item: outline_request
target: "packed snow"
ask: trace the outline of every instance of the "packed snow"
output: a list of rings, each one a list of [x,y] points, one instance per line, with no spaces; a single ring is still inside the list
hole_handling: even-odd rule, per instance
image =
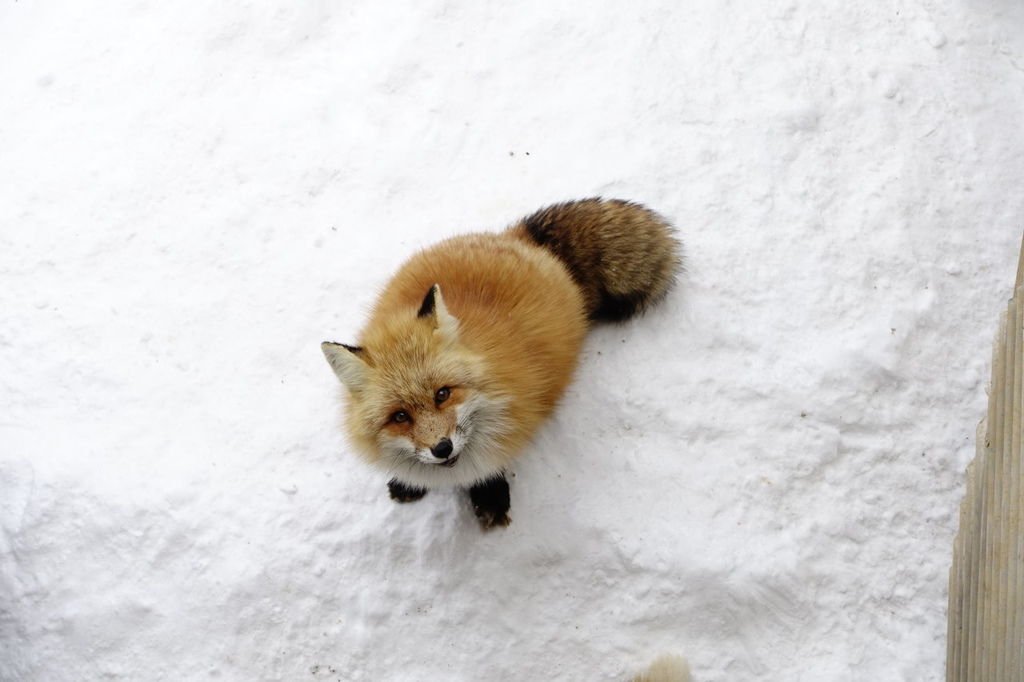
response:
[[[42,682],[90,680],[623,680],[663,653],[686,655],[698,682],[943,680],[948,569],[963,481],[985,405],[992,337],[1013,277],[1024,218],[1024,6],[1011,0],[937,1],[491,3],[462,0],[336,3],[21,2],[0,10],[0,680]],[[547,203],[595,195],[637,200],[670,217],[686,246],[687,273],[669,300],[639,320],[593,331],[573,386],[513,472],[511,527],[481,533],[464,496],[440,491],[401,507],[388,499],[384,477],[354,457],[339,426],[344,393],[319,352],[321,340],[354,340],[379,287],[414,250],[461,231],[496,230]]]

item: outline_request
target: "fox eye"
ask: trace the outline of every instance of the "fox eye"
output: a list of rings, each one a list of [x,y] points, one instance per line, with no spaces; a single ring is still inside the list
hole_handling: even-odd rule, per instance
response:
[[[391,415],[390,420],[395,423],[405,423],[410,421],[410,416],[407,412],[399,410],[395,412]]]
[[[443,387],[438,389],[435,395],[435,401],[438,405],[444,402],[450,397],[450,387]]]

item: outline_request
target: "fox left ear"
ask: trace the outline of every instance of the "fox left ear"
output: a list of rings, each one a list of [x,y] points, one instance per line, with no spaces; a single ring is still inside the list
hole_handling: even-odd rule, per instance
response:
[[[417,314],[418,318],[428,318],[432,320],[436,334],[437,333],[448,342],[454,342],[458,336],[458,320],[448,312],[443,299],[439,284],[434,284],[427,293]]]
[[[328,362],[338,378],[350,391],[357,392],[365,385],[368,366],[361,356],[363,349],[358,347],[329,342],[322,342],[321,348]]]

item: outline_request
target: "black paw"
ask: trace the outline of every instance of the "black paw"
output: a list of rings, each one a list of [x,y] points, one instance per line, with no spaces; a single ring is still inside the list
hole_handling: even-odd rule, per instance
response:
[[[396,479],[392,479],[388,484],[389,493],[391,498],[400,503],[412,502],[420,499],[427,493],[426,489],[409,486],[403,484]]]
[[[508,484],[503,475],[476,485],[470,488],[469,493],[475,514],[483,530],[487,530],[496,527],[507,527],[511,521],[508,515],[510,504],[510,497]]]

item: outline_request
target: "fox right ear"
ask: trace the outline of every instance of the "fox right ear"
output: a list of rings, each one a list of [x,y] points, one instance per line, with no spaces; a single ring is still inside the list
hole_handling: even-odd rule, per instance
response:
[[[456,342],[458,335],[458,320],[449,313],[443,299],[439,284],[435,283],[428,291],[417,314],[417,318],[427,318],[431,320],[436,333],[448,343]]]
[[[341,382],[352,392],[359,391],[365,384],[368,367],[366,363],[360,356],[364,352],[362,348],[343,344],[328,342],[322,342],[321,348],[329,364]]]

